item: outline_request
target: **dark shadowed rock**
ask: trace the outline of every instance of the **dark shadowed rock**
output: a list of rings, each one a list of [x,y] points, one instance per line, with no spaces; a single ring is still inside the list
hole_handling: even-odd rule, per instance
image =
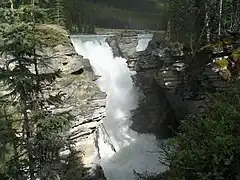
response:
[[[108,38],[107,37],[106,41],[112,49],[114,57],[123,57],[123,55],[122,51],[121,51],[119,46],[118,41],[119,38],[116,36],[112,36]]]
[[[70,74],[74,75],[81,75],[84,71],[83,67],[82,69],[81,67],[80,69],[75,71]]]
[[[211,48],[205,47],[201,49],[192,57],[190,49],[179,43],[172,43],[165,40],[163,36],[155,35],[151,41],[150,41],[146,50],[140,52],[136,52],[137,41],[137,37],[136,33],[130,34],[126,32],[119,35],[111,39],[110,45],[116,53],[114,54],[122,54],[123,57],[127,59],[128,67],[132,70],[137,72],[133,77],[134,84],[141,89],[144,97],[140,102],[138,108],[132,112],[132,123],[131,128],[137,132],[146,133],[154,133],[161,137],[167,137],[173,134],[172,128],[176,130],[180,121],[185,118],[187,114],[203,114],[211,105],[210,101],[204,92],[211,92],[222,91],[228,88],[228,81],[231,77],[231,73],[224,67],[216,68],[219,70],[215,72],[214,65],[215,59],[232,54],[233,46],[232,44],[221,42],[211,46]],[[219,46],[219,44],[223,44],[225,46]],[[237,53],[232,55],[235,57]]]
[[[137,73],[134,78],[135,80],[135,84],[140,87],[145,97],[143,101],[139,105],[139,106],[133,113],[133,118],[132,116],[133,123],[131,127],[135,130],[139,132],[148,133],[154,133],[164,138],[169,136],[173,134],[171,127],[174,129],[178,126],[178,121],[184,117],[187,112],[187,109],[185,104],[179,96],[179,95],[174,93],[176,89],[183,81],[184,83],[184,79],[180,73],[185,69],[185,65],[182,61],[182,47],[170,46],[164,41],[163,37],[159,36],[154,36],[152,42],[151,40],[146,50],[142,52],[139,52],[136,58],[136,68]]]
[[[149,44],[146,50],[135,55],[135,67],[130,67],[138,72],[133,78],[135,83],[142,91],[145,97],[144,100],[139,103],[139,107],[133,112],[132,120],[133,122],[131,127],[132,129],[142,133],[154,133],[160,137],[167,137],[172,135],[173,133],[172,129],[176,130],[180,121],[185,118],[187,114],[203,114],[211,104],[209,98],[203,94],[207,91],[209,92],[222,91],[228,87],[228,83],[226,82],[230,77],[229,71],[225,70],[222,70],[218,73],[214,72],[212,63],[214,59],[211,59],[217,55],[212,56],[211,53],[216,55],[216,49],[212,52],[206,49],[203,49],[197,53],[196,58],[186,59],[189,57],[188,53],[180,43],[170,43],[165,41],[163,37],[159,36],[154,36],[152,41]],[[219,52],[218,56],[222,56],[222,52]],[[130,57],[128,60],[133,61]]]
[[[123,57],[127,59],[135,54],[137,45],[138,43],[138,37],[136,32],[122,32],[122,33],[117,35],[113,37],[110,37],[106,40],[111,47],[112,47],[114,55],[117,56]]]

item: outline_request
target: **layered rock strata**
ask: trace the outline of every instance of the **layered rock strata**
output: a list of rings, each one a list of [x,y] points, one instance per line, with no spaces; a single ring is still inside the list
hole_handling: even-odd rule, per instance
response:
[[[61,70],[62,72],[61,78],[57,78],[53,85],[44,93],[53,98],[57,98],[61,94],[61,104],[64,105],[53,104],[49,106],[49,110],[60,112],[70,111],[71,114],[75,117],[75,121],[73,121],[70,131],[70,138],[76,143],[74,149],[82,153],[80,156],[85,169],[89,169],[85,174],[84,179],[94,180],[95,179],[105,179],[102,169],[95,163],[98,157],[98,150],[96,136],[98,127],[103,121],[106,115],[105,106],[106,108],[106,93],[101,92],[94,81],[96,78],[88,60],[78,55],[72,46],[66,46],[60,45],[50,50],[48,49],[48,54],[51,58],[51,65],[48,69],[44,69],[44,71]],[[67,151],[62,153],[68,153]]]
[[[211,104],[210,100],[206,97],[205,92],[213,92],[225,90],[229,85],[228,81],[231,75],[226,68],[219,67],[226,64],[223,58],[229,58],[230,54],[234,53],[231,44],[217,48],[215,46],[211,48],[202,48],[193,58],[186,48],[184,48],[182,44],[176,43],[169,43],[161,36],[157,36],[155,35],[145,51],[140,52],[136,52],[136,44],[134,38],[129,38],[126,43],[130,46],[115,46],[124,43],[126,35],[123,34],[117,38],[112,38],[107,41],[112,48],[118,51],[117,55],[121,55],[128,60],[127,61],[129,68],[137,72],[133,77],[135,85],[140,88],[145,97],[139,102],[139,107],[133,111],[132,121],[133,120],[131,128],[142,133],[153,133],[161,137],[170,137],[173,133],[173,129],[177,128],[180,120],[184,119],[188,114],[200,114],[206,111]],[[216,61],[218,65],[217,72],[216,70]]]
[[[44,97],[47,101],[44,105],[47,110],[53,113],[59,113],[70,112],[75,118],[71,125],[70,132],[67,133],[75,143],[74,149],[77,153],[76,155],[79,160],[79,166],[81,169],[83,179],[90,180],[103,180],[105,179],[103,171],[99,165],[95,164],[98,157],[98,150],[96,136],[97,130],[99,126],[103,121],[106,115],[105,106],[106,108],[106,94],[102,92],[94,81],[97,79],[88,60],[77,54],[69,39],[67,39],[67,32],[60,27],[56,26],[46,26],[44,30],[52,32],[53,31],[63,38],[68,40],[53,47],[46,46],[40,51],[35,52],[39,55],[39,73],[53,73],[60,70],[60,77],[57,78],[51,83],[46,82],[45,87],[43,90]],[[4,55],[0,57],[0,66],[4,68],[6,60],[12,57]],[[65,155],[71,153],[68,151],[64,151],[60,154]],[[34,66],[29,68],[35,73]],[[15,68],[13,62],[9,68]],[[8,93],[1,90],[1,94]]]

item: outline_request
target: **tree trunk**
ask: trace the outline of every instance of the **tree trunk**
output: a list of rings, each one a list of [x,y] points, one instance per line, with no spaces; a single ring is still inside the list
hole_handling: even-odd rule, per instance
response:
[[[24,129],[26,133],[26,139],[25,137],[26,142],[26,146],[29,162],[29,166],[30,180],[34,180],[35,179],[34,172],[34,163],[33,152],[32,145],[30,141],[31,135],[31,129],[30,122],[27,111],[28,107],[27,109],[26,96],[24,93],[22,93],[21,98],[21,102],[23,109],[22,108],[23,113],[24,123]]]
[[[26,145],[27,154],[29,162],[29,168],[30,180],[34,180],[35,178],[34,171],[35,173],[34,162],[33,151],[32,144],[30,141],[31,135],[32,137],[32,132],[31,128],[30,121],[28,114],[28,112],[27,101],[30,100],[30,97],[26,94],[24,86],[22,86],[21,89],[22,89],[20,93],[20,103],[22,108],[23,120],[23,137],[25,141]],[[23,66],[21,60],[20,60],[21,58],[20,57],[18,61],[19,65],[19,66]]]
[[[210,34],[211,36],[210,32],[210,28],[209,23],[210,23],[209,10],[209,6],[206,1],[205,6],[205,12],[206,10],[205,15],[205,21],[206,31],[206,35],[207,43],[210,43]]]
[[[9,0],[11,6],[11,10],[14,10],[14,5],[13,0]]]
[[[218,31],[218,36],[222,35],[221,34],[221,30],[222,18],[222,12],[223,4],[223,0],[220,0],[219,5],[219,18]]]
[[[41,95],[43,99],[43,95],[42,90],[40,84],[40,80],[38,68],[38,64],[36,52],[36,35],[35,37],[36,28],[35,11],[35,0],[32,0],[32,13],[31,11],[33,26],[33,36],[34,34],[33,41],[33,54],[34,66],[36,77],[36,84],[37,88],[36,97],[38,101],[39,104],[40,102],[40,107],[43,108],[43,104],[40,101],[39,95]]]
[[[235,29],[238,29],[239,25],[239,8],[240,4],[239,0],[236,0],[236,4],[235,9],[236,7],[234,19],[233,21],[234,21],[233,25],[234,23],[233,27],[234,26]]]

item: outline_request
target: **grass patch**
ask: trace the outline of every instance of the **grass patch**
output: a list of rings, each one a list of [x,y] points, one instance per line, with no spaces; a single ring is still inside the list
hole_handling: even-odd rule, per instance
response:
[[[58,45],[69,45],[70,43],[70,41],[68,37],[68,33],[63,27],[53,24],[42,24],[44,25],[37,26],[37,40],[40,41],[41,45],[45,46],[46,47],[54,47]]]

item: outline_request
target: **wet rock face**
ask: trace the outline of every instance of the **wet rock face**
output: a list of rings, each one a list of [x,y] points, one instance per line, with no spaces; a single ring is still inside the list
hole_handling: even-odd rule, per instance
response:
[[[182,72],[187,66],[182,62],[183,56],[182,46],[175,44],[167,47],[162,37],[156,36],[152,40],[145,51],[136,52],[136,48],[138,39],[136,34],[123,34],[115,39],[114,43],[107,42],[110,44],[118,44],[119,46],[118,50],[122,52],[124,59],[126,57],[129,68],[137,72],[133,77],[133,80],[136,86],[140,88],[144,95],[144,99],[141,100],[137,109],[133,111],[132,119],[133,123],[131,127],[135,131],[143,133],[154,133],[166,138],[172,133],[168,126],[177,127],[178,123],[177,120],[183,117],[185,112],[185,106],[179,95],[174,93],[174,91],[184,80]],[[112,48],[116,50],[116,46]]]
[[[178,120],[184,117],[185,113],[187,113],[187,109],[185,104],[180,95],[176,91],[184,81],[184,77],[182,73],[187,66],[182,62],[183,54],[182,47],[177,45],[171,46],[167,46],[164,40],[160,37],[154,37],[145,51],[139,52],[136,61],[136,68],[137,73],[134,78],[135,84],[140,87],[145,97],[143,101],[141,101],[138,108],[134,111],[132,119],[133,121],[131,128],[139,132],[148,133],[153,133],[163,138],[168,137],[173,133],[169,127],[176,128],[178,125]]]
[[[123,57],[123,54],[119,46],[118,41],[119,38],[116,36],[112,36],[114,37],[110,37],[106,39],[106,41],[112,49],[113,53],[113,56],[116,57]]]
[[[108,43],[111,48],[112,48],[114,57],[122,57],[128,60],[127,62],[130,69],[134,70],[136,61],[137,54],[136,49],[138,42],[138,37],[137,33],[133,32],[124,32],[122,33],[112,37],[107,38],[106,42]]]
[[[197,52],[195,57],[191,57],[186,49],[182,44],[176,43],[167,43],[162,36],[154,36],[152,40],[145,51],[137,52],[133,50],[136,46],[136,40],[134,36],[125,34],[120,38],[115,38],[115,44],[119,44],[118,48],[119,54],[126,58],[130,70],[138,72],[133,77],[134,84],[141,89],[144,97],[139,103],[139,107],[133,111],[132,120],[133,122],[131,128],[136,131],[142,133],[153,133],[161,137],[168,137],[172,135],[172,131],[171,128],[175,129],[178,127],[179,121],[185,118],[189,114],[200,114],[205,112],[211,104],[209,99],[204,94],[204,92],[211,92],[222,91],[228,88],[229,80],[232,75],[231,71],[228,67],[234,63],[229,61],[229,57],[231,57],[232,61],[239,58],[240,51],[236,50],[236,45],[223,42],[224,46],[214,45],[211,50],[204,48]],[[234,67],[237,66],[235,62]]]

